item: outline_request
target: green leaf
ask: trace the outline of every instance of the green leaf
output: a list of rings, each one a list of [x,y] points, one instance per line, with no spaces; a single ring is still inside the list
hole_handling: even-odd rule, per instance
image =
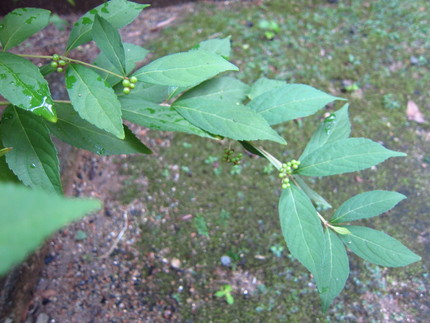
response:
[[[234,104],[230,102],[217,101],[197,97],[185,100],[178,100],[172,105],[183,117],[196,126],[210,133],[227,137],[237,140],[271,140],[283,144],[287,142],[275,132],[260,115],[249,109],[246,106]]]
[[[260,114],[272,125],[299,118],[308,116],[313,114],[330,102],[341,99],[330,95],[315,89],[307,85],[299,84],[287,84],[275,88],[258,96],[247,104],[248,106]]]
[[[164,101],[166,101],[169,95],[169,86],[164,86],[151,84],[140,82],[138,82],[132,92],[128,95],[120,95],[118,96],[121,102],[123,102],[123,99],[131,99],[137,104],[139,100],[148,101],[154,103],[160,104]]]
[[[225,296],[225,292],[224,290],[220,290],[216,292],[215,291],[215,296],[218,297],[223,297]]]
[[[232,292],[233,289],[231,285],[227,284],[223,286],[223,290],[228,293]]]
[[[384,233],[367,227],[357,226],[345,226],[352,234],[339,236],[349,249],[350,249],[357,255],[366,260],[377,265],[392,267],[398,267],[405,266],[414,262],[421,260],[421,257],[417,255],[410,250],[399,241]]]
[[[4,152],[0,154],[0,182],[14,182],[18,184],[19,180],[16,176],[10,169],[7,164],[5,158],[5,153],[9,152],[13,148],[7,147],[9,148],[4,148],[2,144],[1,136],[0,137],[0,152]],[[4,151],[7,150],[6,152]],[[0,134],[1,135],[1,131]]]
[[[325,199],[316,192],[310,188],[307,184],[300,176],[294,174],[294,178],[297,184],[305,193],[316,205],[324,210],[328,209],[333,207],[325,200]]]
[[[93,38],[99,48],[100,48],[104,55],[115,68],[121,72],[119,74],[126,76],[126,63],[124,48],[121,39],[120,35],[117,30],[108,21],[96,14],[94,20],[92,31]]]
[[[25,259],[28,253],[33,251],[39,247],[43,242],[47,238],[57,230],[71,221],[75,220],[90,212],[95,211],[100,208],[100,202],[96,200],[65,198],[59,195],[37,190],[30,189],[22,186],[9,184],[0,184],[0,275],[4,274],[14,266]]]
[[[347,138],[328,143],[320,148],[316,149],[300,160],[301,162],[298,173],[305,176],[325,176],[352,172],[368,168],[382,162],[388,158],[393,157],[406,156],[406,154],[386,149],[385,147],[369,139],[363,138]]]
[[[111,0],[91,10],[81,17],[74,25],[71,31],[66,49],[66,53],[78,46],[92,40],[92,29],[96,14],[105,19],[115,28],[121,28],[130,23],[138,16],[143,9],[150,5],[139,4],[134,2],[123,0]]]
[[[335,233],[328,229],[324,231],[325,243],[322,259],[320,274],[318,275],[317,284],[321,298],[323,311],[326,311],[330,305],[343,289],[349,274],[349,262],[347,254],[342,242]]]
[[[196,50],[188,52],[178,53],[162,57],[137,70],[134,75],[141,81],[154,84],[182,87],[187,87],[194,86],[222,72],[229,71],[237,71],[238,68],[220,56],[203,50]]]
[[[207,226],[206,221],[204,217],[200,215],[197,215],[193,220],[193,224],[197,231],[199,235],[203,235],[204,236],[209,237],[209,231]]]
[[[74,64],[70,64],[67,70],[66,79],[66,87],[71,101],[74,108],[82,118],[88,121],[101,129],[113,134],[122,140],[125,136],[122,123],[120,103],[112,88],[106,82],[102,80],[101,76],[92,70],[80,65]]]
[[[300,261],[318,280],[324,247],[324,235],[322,227],[316,211],[311,202],[304,192],[293,184],[287,189],[283,190],[279,203],[279,213],[282,232],[283,236],[292,255]]]
[[[13,148],[6,156],[6,161],[9,167],[24,184],[36,188],[41,188],[48,191],[61,193],[61,186],[59,164],[56,149],[50,138],[48,130],[40,118],[28,112],[10,105],[4,112],[0,127],[0,134],[4,146]]]
[[[348,228],[337,226],[331,226],[330,228],[335,232],[338,234],[343,235],[347,235],[352,233],[347,229]]]
[[[406,198],[404,195],[396,192],[390,191],[375,190],[375,191],[364,192],[353,197],[344,202],[334,214],[330,222],[334,224],[377,216],[391,209],[402,200]]]
[[[147,101],[138,97],[134,97],[134,93],[129,95],[120,97],[120,101],[122,106],[122,110],[124,119],[145,127],[162,131],[166,131],[183,132],[193,134],[204,137],[212,137],[208,133],[193,125],[182,117],[175,109],[169,106],[163,106]]]
[[[49,18],[51,13],[49,10],[33,8],[20,8],[14,10],[5,16],[0,22],[0,42],[4,51],[6,51],[15,46],[16,46],[28,38],[35,33],[46,27],[49,23]]]
[[[0,94],[4,96],[9,102],[18,107],[32,112],[43,117],[52,122],[56,122],[56,114],[52,107],[53,103],[48,85],[36,66],[29,61],[16,55],[5,52],[0,52]]]
[[[228,37],[221,39],[216,38],[203,41],[198,44],[195,49],[208,51],[209,52],[222,56],[226,58],[229,58],[231,54],[231,38],[229,35]]]
[[[149,51],[144,48],[140,46],[128,43],[123,43],[125,56],[125,71],[127,75],[133,70],[135,69],[137,63],[141,61],[145,58]],[[122,74],[120,70],[111,63],[105,54],[102,51],[97,57],[94,62],[94,64],[105,69],[118,74]],[[98,70],[96,71],[112,86],[122,81],[123,80],[109,73]],[[137,89],[133,89],[133,93],[135,93]]]
[[[225,295],[226,299],[226,302],[230,305],[232,305],[234,302],[234,297],[230,294],[229,293]]]
[[[12,182],[17,183],[20,181],[19,180],[16,176],[10,169],[7,164],[4,156],[3,156],[1,157],[0,158],[0,182]]]
[[[55,105],[58,113],[58,122],[54,124],[52,123],[47,123],[49,130],[59,139],[69,144],[79,148],[88,150],[101,155],[130,154],[142,153],[147,154],[151,153],[148,147],[141,143],[127,127],[124,127],[125,132],[125,136],[124,140],[119,139],[107,132],[98,128],[82,119],[70,104],[60,103]]]
[[[300,158],[303,159],[306,155],[330,142],[332,142],[341,139],[345,139],[349,137],[351,130],[351,125],[349,120],[348,111],[348,103],[340,109],[326,118],[324,120],[319,127],[315,132],[310,140],[307,145]]]
[[[251,87],[251,89],[248,95],[249,99],[253,100],[254,99],[260,95],[266,92],[268,92],[287,84],[286,83],[285,81],[275,80],[262,77],[257,80]]]
[[[256,147],[251,143],[247,141],[239,141],[239,142],[242,146],[245,149],[249,152],[256,155],[261,157],[266,158],[266,156]]]
[[[186,92],[180,97],[180,101],[186,100],[192,98],[199,98],[203,100],[213,100],[223,102],[227,102],[235,104],[240,104],[246,97],[249,90],[249,86],[242,82],[238,80],[231,77],[221,77],[206,81]]]

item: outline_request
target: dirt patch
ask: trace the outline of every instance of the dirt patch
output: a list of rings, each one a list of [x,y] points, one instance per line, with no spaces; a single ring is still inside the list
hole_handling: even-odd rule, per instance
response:
[[[65,194],[71,196],[91,196],[103,201],[104,209],[62,230],[44,247],[44,251],[37,259],[43,263],[44,267],[32,299],[29,303],[25,301],[15,312],[23,313],[20,317],[0,318],[6,322],[131,322],[156,321],[161,318],[173,319],[175,310],[162,304],[145,304],[142,300],[142,273],[149,270],[145,266],[152,261],[150,254],[144,263],[134,244],[140,240],[140,216],[144,207],[139,201],[128,208],[122,206],[112,198],[110,193],[120,190],[121,177],[117,172],[117,164],[112,163],[112,157],[102,157],[80,150],[73,166],[63,162],[69,184],[65,186]],[[145,9],[135,22],[121,30],[124,41],[144,46],[147,41],[157,36],[160,30],[170,24],[193,12],[191,3],[163,8]],[[60,31],[52,25],[30,38],[24,45],[13,50],[18,53],[28,53],[28,49],[32,47],[32,52],[43,55],[63,52],[69,31]],[[50,87],[55,99],[63,99],[67,97],[62,81],[62,74],[56,73],[50,76]],[[88,62],[98,54],[92,44],[86,44],[74,51],[71,56]],[[22,277],[18,271],[14,277],[19,277],[14,281],[25,280],[26,284],[33,285],[35,280]],[[61,16],[71,25],[80,15]],[[65,151],[63,155],[64,160],[73,159],[71,151]],[[146,130],[134,128],[135,132],[144,134]],[[33,278],[37,278],[39,271],[32,271]],[[35,265],[34,260],[28,259],[29,266]],[[18,285],[11,282],[12,289],[18,289]],[[31,285],[26,291],[32,294]],[[39,65],[46,62],[34,60]],[[8,304],[15,307],[19,304]],[[57,39],[54,44],[51,39]]]

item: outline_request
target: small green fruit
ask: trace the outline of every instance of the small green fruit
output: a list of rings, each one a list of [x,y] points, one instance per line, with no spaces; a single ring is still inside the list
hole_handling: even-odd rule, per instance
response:
[[[123,92],[125,94],[129,94],[131,90],[129,87],[124,87]]]
[[[60,58],[61,57],[57,54],[54,54],[52,57],[52,58],[54,61],[58,61]]]
[[[138,80],[137,77],[133,76],[131,77],[130,78],[130,82],[133,83],[137,83]]]
[[[125,79],[122,81],[122,85],[125,87],[129,87],[131,83],[130,82],[129,80]]]
[[[51,62],[51,67],[55,68],[55,70],[58,66],[58,63],[56,61],[52,61],[54,62]]]
[[[283,185],[282,183],[282,189],[287,189],[291,187],[292,186],[288,183],[284,183]]]
[[[61,73],[65,70],[61,67],[58,67],[57,70],[57,72]]]
[[[62,60],[59,60],[58,63],[60,66],[65,66],[66,65],[66,61]]]
[[[135,85],[136,84],[132,83],[128,86],[132,89],[136,88],[135,87]]]

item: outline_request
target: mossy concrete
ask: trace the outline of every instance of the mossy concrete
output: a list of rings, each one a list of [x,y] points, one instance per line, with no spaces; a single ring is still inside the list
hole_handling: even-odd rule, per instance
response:
[[[212,141],[181,134],[174,135],[169,147],[156,147],[156,156],[131,156],[123,164],[122,172],[129,177],[118,197],[125,203],[141,199],[146,205],[141,246],[143,255],[157,254],[159,264],[175,260],[181,264],[166,271],[148,270],[159,279],[150,302],[162,299],[177,308],[184,322],[243,322],[378,321],[393,322],[430,320],[428,295],[429,245],[430,126],[407,119],[406,110],[408,101],[414,101],[429,121],[429,57],[424,54],[429,47],[428,36],[430,23],[423,13],[430,10],[428,2],[377,1],[330,4],[325,1],[266,1],[263,6],[231,7],[200,5],[198,14],[165,31],[161,39],[149,46],[159,55],[187,49],[206,38],[232,35],[234,52],[232,59],[241,69],[238,77],[248,82],[264,76],[312,85],[322,90],[349,99],[353,137],[367,137],[382,143],[389,149],[407,152],[407,158],[395,158],[366,171],[347,175],[311,179],[312,187],[323,195],[335,208],[348,198],[363,191],[381,189],[398,191],[409,197],[392,210],[379,217],[365,220],[361,223],[389,233],[423,257],[422,261],[403,268],[389,269],[371,265],[351,255],[351,274],[344,291],[325,315],[320,311],[318,296],[312,279],[300,264],[290,257],[281,235],[277,212],[277,201],[280,191],[278,176],[264,160],[246,155],[240,169],[221,162],[223,149],[232,143]],[[336,110],[342,104],[336,103],[315,116],[281,125],[276,128],[289,141],[287,147],[265,142],[263,146],[281,160],[297,158],[325,113]],[[266,40],[257,26],[260,19],[275,20],[282,30],[272,41]],[[235,302],[232,306],[213,294],[225,284],[232,285]],[[350,91],[344,85],[351,81],[357,83],[358,89]],[[224,255],[232,262],[227,266],[220,261]],[[147,178],[149,185],[141,185],[141,177]],[[241,148],[233,143],[233,147],[237,152]]]

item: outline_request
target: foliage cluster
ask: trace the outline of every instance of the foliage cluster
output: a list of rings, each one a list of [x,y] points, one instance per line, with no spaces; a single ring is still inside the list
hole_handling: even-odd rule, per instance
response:
[[[349,265],[346,247],[367,261],[384,266],[395,267],[407,265],[421,259],[401,243],[383,232],[349,223],[361,219],[375,217],[391,209],[405,197],[399,193],[379,190],[361,193],[347,200],[327,220],[318,210],[331,208],[330,204],[306,184],[306,177],[319,177],[349,173],[372,167],[392,157],[406,156],[366,138],[352,138],[347,104],[325,118],[297,160],[282,162],[264,149],[258,141],[272,141],[284,147],[287,142],[272,126],[315,114],[332,101],[345,101],[304,84],[289,84],[283,81],[261,78],[249,85],[222,73],[239,70],[228,59],[231,53],[230,38],[206,40],[187,51],[161,57],[137,69],[137,65],[149,52],[138,46],[122,42],[118,29],[132,22],[146,6],[124,0],[112,0],[86,13],[73,26],[64,53],[45,56],[30,54],[13,55],[9,50],[49,24],[50,11],[27,8],[14,10],[0,22],[0,93],[6,100],[0,126],[0,187],[1,231],[0,246],[1,274],[23,259],[27,252],[37,247],[41,240],[65,223],[99,207],[96,201],[64,199],[62,193],[57,152],[50,136],[54,136],[70,145],[102,155],[125,154],[150,154],[151,150],[123,124],[124,120],[155,130],[183,132],[212,140],[236,140],[250,153],[265,158],[277,169],[282,180],[279,213],[282,232],[291,254],[311,272],[315,280],[325,310],[342,290],[349,274]],[[67,101],[53,100],[45,76],[54,71],[65,74],[65,84],[69,97]],[[88,63],[73,58],[72,50],[93,39],[101,52],[94,62]],[[48,63],[39,68],[26,58],[46,58]],[[236,155],[233,160],[228,153],[225,157],[232,163],[240,162]],[[32,189],[25,188],[12,182],[20,182]]]

